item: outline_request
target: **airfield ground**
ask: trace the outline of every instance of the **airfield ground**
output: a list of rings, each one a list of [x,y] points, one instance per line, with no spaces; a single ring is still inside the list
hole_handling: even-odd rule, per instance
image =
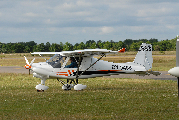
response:
[[[117,75],[98,78],[80,79],[80,83],[87,85],[86,89],[82,91],[64,91],[61,89],[62,85],[56,80],[47,80],[46,83],[49,87],[48,91],[37,93],[34,86],[40,83],[40,79],[28,75],[28,70],[22,67],[25,65],[25,60],[21,55],[12,57],[6,56],[0,60],[0,120],[9,119],[56,119],[126,119],[179,119],[178,95],[177,82],[175,77],[168,75],[167,71],[171,68],[175,66],[175,56],[171,55],[153,56],[154,60],[153,66],[153,70],[161,71],[162,75],[156,77],[152,75],[148,76],[142,77],[135,75]],[[115,58],[114,56],[103,59],[111,61],[114,60],[114,62],[123,62],[132,61],[135,57],[130,55]],[[35,62],[41,61],[43,58],[37,58]],[[34,57],[29,56],[31,62]]]

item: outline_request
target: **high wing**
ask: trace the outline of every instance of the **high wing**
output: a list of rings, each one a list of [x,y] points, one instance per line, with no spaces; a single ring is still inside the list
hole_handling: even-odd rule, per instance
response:
[[[125,52],[125,48],[123,48],[117,51],[115,51],[104,49],[87,49],[81,50],[69,51],[55,52],[35,52],[30,54],[37,54],[41,55],[48,54],[59,54],[65,56],[70,56],[83,55],[81,56],[95,55],[108,54],[123,53]]]

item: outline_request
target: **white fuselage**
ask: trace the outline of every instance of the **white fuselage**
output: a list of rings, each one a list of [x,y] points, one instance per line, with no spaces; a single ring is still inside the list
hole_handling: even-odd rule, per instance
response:
[[[123,74],[141,74],[136,71],[146,71],[145,67],[141,65],[137,65],[132,62],[124,63],[116,63],[100,60],[97,62],[95,62],[99,59],[88,56],[87,57],[83,57],[82,61],[80,65],[78,75],[80,76],[77,78],[81,79],[99,77],[112,75]],[[61,68],[54,68],[49,64],[45,62],[40,62],[42,63],[33,63],[32,65],[33,75],[34,77],[50,79],[56,78],[67,79],[75,79],[77,74],[77,68],[66,68],[64,67],[66,63],[65,61]],[[96,63],[93,65],[91,64]],[[89,70],[86,70],[87,69]]]

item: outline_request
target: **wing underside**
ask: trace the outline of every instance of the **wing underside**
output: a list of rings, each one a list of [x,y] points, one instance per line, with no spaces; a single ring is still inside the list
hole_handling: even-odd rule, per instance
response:
[[[48,54],[59,54],[65,56],[79,56],[80,55],[85,56],[94,55],[109,54],[113,54],[118,53],[122,51],[123,52],[126,50],[124,48],[118,51],[114,51],[105,49],[87,49],[81,50],[69,51],[55,52],[34,52],[30,54],[35,54],[33,55],[37,54],[41,55]]]

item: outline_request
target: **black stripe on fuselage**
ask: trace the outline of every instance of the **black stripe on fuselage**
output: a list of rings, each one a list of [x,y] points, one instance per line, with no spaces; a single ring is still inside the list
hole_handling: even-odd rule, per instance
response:
[[[117,71],[112,71],[108,70],[110,71],[87,71],[82,74],[82,75],[86,75],[99,74],[104,74],[117,73],[126,73],[124,72],[123,72],[119,71],[121,72]],[[79,74],[80,75],[83,71],[79,71],[78,75]]]

